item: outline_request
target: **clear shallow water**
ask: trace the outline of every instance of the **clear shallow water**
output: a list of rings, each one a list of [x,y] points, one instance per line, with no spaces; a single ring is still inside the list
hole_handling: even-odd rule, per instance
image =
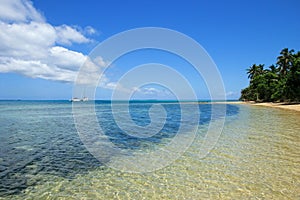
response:
[[[80,198],[99,199],[127,199],[132,198],[139,199],[144,198],[149,199],[197,199],[201,198],[222,199],[243,199],[247,198],[268,199],[299,199],[300,161],[300,114],[292,111],[283,111],[278,109],[253,107],[244,105],[228,105],[227,109],[228,113],[223,133],[215,149],[204,159],[199,159],[198,154],[199,147],[203,139],[210,116],[210,105],[200,105],[201,117],[197,138],[187,152],[174,163],[167,167],[152,173],[134,174],[117,171],[106,167],[87,152],[76,132],[69,102],[3,102],[0,105],[0,198],[26,199],[57,198],[76,199]],[[132,148],[136,149],[149,148],[145,141],[134,140],[123,134],[121,130],[115,125],[110,115],[110,108],[108,104],[97,104],[97,114],[108,135],[113,134],[115,143],[125,148]],[[165,138],[172,138],[178,127],[179,107],[175,104],[164,104],[168,114],[168,122],[163,129],[162,134],[152,138],[147,144],[160,145]],[[149,123],[149,117],[146,112],[150,104],[132,104],[132,116],[136,123],[145,124]]]

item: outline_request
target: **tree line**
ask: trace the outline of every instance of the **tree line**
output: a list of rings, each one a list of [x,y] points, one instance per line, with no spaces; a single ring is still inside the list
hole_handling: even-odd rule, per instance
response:
[[[249,68],[247,70],[248,78],[250,79],[250,83],[248,87],[242,89],[241,94],[240,100],[246,101],[267,102],[299,102],[300,98],[300,51],[294,54],[294,50],[289,50],[288,48],[284,48],[280,53],[281,54],[277,57],[277,61],[275,65],[274,64],[265,69],[263,64],[254,64]]]

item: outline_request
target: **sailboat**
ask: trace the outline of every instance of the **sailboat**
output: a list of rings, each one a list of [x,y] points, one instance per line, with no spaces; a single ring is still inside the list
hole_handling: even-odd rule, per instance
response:
[[[81,99],[76,97],[74,98],[73,98],[69,101],[73,102],[77,102],[81,101]]]
[[[89,100],[88,97],[84,97],[80,100],[83,101],[88,101]]]
[[[84,92],[84,94],[82,98],[79,98],[75,97],[70,100],[72,102],[77,102],[84,101],[88,101],[89,100],[88,97],[85,96],[85,88],[83,94]]]
[[[87,101],[89,100],[88,97],[79,98],[75,97],[73,98],[69,101],[74,102]]]

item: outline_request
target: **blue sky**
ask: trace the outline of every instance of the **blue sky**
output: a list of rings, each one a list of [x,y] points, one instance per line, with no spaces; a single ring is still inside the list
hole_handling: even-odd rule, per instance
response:
[[[63,1],[53,0],[49,1],[39,0],[30,1],[24,0],[5,0],[0,2],[0,99],[70,99],[72,95],[72,82],[76,76],[76,71],[89,53],[98,43],[120,32],[139,27],[162,27],[172,29],[183,33],[191,37],[204,47],[216,64],[222,76],[226,90],[228,99],[238,99],[241,89],[247,86],[248,82],[245,69],[255,63],[273,64],[281,49],[286,47],[300,51],[300,1],[296,0],[281,1],[277,0],[247,0],[241,1],[235,0],[187,1],[121,1],[111,0],[99,1],[95,0],[75,1],[67,0]],[[151,58],[159,57],[162,59],[154,61],[165,61],[179,71],[183,70],[189,80],[198,93],[199,98],[209,98],[203,81],[193,81],[197,78],[189,65],[167,54],[159,54],[153,50],[133,54],[114,63],[115,68],[107,73],[107,84],[115,82],[118,76],[135,65],[145,62],[152,62]],[[162,89],[154,86],[148,86],[142,91],[148,91],[139,98],[159,98],[159,93],[155,93],[151,88]],[[97,90],[97,98],[109,98],[111,91],[109,87],[101,88]]]

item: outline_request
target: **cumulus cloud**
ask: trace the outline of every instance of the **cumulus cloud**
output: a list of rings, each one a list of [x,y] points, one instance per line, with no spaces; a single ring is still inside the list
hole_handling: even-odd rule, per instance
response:
[[[96,71],[107,64],[100,58],[94,61],[89,61],[85,55],[60,45],[68,45],[68,47],[75,43],[87,43],[91,41],[86,35],[97,33],[92,27],[81,28],[67,25],[54,26],[46,22],[46,19],[34,7],[31,1],[27,0],[1,0],[0,5],[0,73],[15,72],[33,78],[41,78],[51,80],[69,82],[73,82],[76,78],[78,69],[85,61],[90,62],[90,70]]]
[[[79,52],[72,51],[67,49],[63,47],[57,46],[55,46],[50,48],[48,53],[49,55],[48,59],[47,60],[49,65],[53,64],[60,67],[60,68],[73,71],[77,71],[79,66],[81,66],[86,60],[86,56]]]
[[[39,22],[44,21],[44,17],[34,8],[32,2],[25,0],[1,0],[0,13],[0,19],[9,22],[20,22],[37,21]]]
[[[134,91],[134,98],[154,98],[163,99],[167,99],[171,97],[173,97],[173,95],[168,89],[161,87],[151,87],[145,86],[147,87],[136,88],[132,88],[132,91]]]
[[[76,72],[62,69],[54,65],[51,66],[44,63],[39,60],[23,60],[11,58],[0,58],[0,68],[2,72],[13,72],[25,75],[29,77],[36,78],[41,78],[49,80],[55,80],[65,82],[72,82],[76,76]]]
[[[22,59],[27,58],[31,58],[36,59],[40,58],[45,57],[49,48],[55,44],[56,34],[54,28],[49,24],[36,22],[8,24],[0,21],[0,56],[2,57],[4,56],[18,58]]]
[[[90,40],[83,35],[79,31],[72,27],[66,25],[63,25],[55,27],[57,38],[57,40],[56,40],[58,43],[70,45],[73,43],[86,43],[90,41]]]
[[[105,88],[107,87],[105,86],[109,83],[109,79],[104,75],[104,69],[109,63],[110,62],[105,62],[101,57],[97,57],[92,60],[91,59],[90,57],[87,57],[85,60],[83,67],[84,68],[81,68],[76,80],[76,84],[94,86],[99,86]],[[101,80],[98,85],[98,82],[99,78],[101,78]]]

